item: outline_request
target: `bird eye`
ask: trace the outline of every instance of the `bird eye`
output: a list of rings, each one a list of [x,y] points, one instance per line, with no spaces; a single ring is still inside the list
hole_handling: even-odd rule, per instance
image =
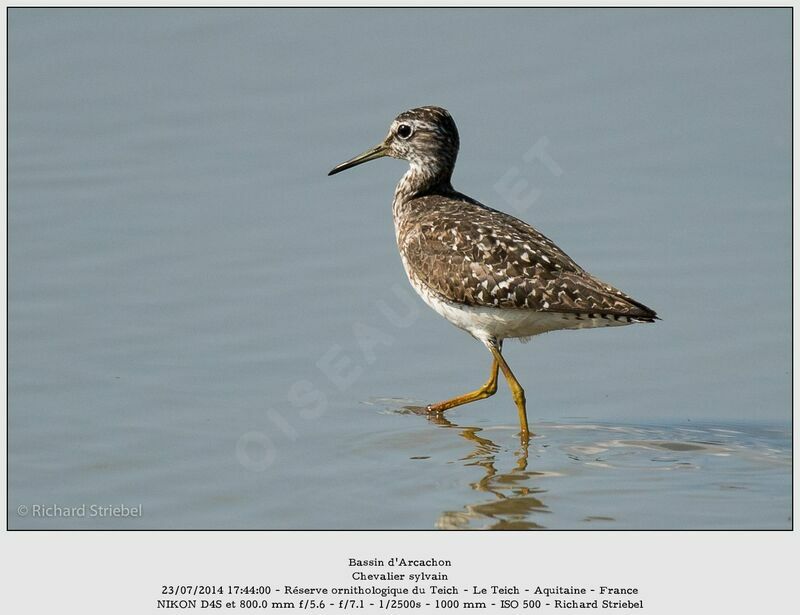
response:
[[[412,135],[413,131],[412,127],[407,124],[401,124],[397,127],[396,134],[402,139],[408,139]]]

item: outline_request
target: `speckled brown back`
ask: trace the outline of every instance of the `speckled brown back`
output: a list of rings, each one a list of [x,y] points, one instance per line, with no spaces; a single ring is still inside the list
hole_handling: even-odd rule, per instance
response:
[[[459,193],[445,191],[404,200],[395,210],[399,247],[414,278],[447,301],[470,306],[506,308],[630,318],[651,322],[656,316],[654,311],[587,273],[549,239],[528,224],[512,216],[485,206]]]

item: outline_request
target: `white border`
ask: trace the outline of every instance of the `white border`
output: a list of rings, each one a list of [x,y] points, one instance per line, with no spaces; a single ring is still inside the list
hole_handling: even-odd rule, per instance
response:
[[[625,585],[638,587],[645,602],[644,614],[702,613],[783,613],[795,606],[798,532],[549,532],[545,533],[330,532],[1,532],[0,559],[2,566],[0,604],[5,612],[18,614],[63,612],[137,614],[155,612],[162,584],[300,584],[308,586],[346,585],[352,571],[346,559],[400,556],[453,559],[452,578],[459,584]],[[707,6],[751,6],[753,2],[706,2]],[[538,5],[597,6],[593,3],[543,2]],[[172,6],[218,5],[214,2],[170,2]],[[485,2],[441,2],[445,6],[485,5]],[[681,2],[645,3],[654,6],[692,5]],[[6,15],[3,11],[3,46],[6,50]],[[6,424],[2,421],[0,437],[5,444]],[[7,500],[4,492],[3,528],[6,522]],[[259,6],[264,3],[237,1],[238,5]],[[125,5],[159,6],[153,3],[130,2]],[[21,2],[13,6],[36,6],[43,3]],[[6,474],[6,450],[0,462]],[[481,613],[510,612],[491,608]],[[72,5],[67,2],[50,2],[46,5]],[[375,5],[371,2],[352,2],[351,5]],[[205,612],[234,612],[223,609],[209,609]],[[640,1],[619,6],[643,6]],[[796,219],[793,236],[800,236]],[[6,250],[2,251],[4,280]],[[6,344],[6,328],[2,329],[2,342]],[[8,383],[3,369],[4,392]],[[414,7],[427,3],[407,2]],[[86,6],[110,4],[100,1]],[[297,3],[276,3],[293,7]]]

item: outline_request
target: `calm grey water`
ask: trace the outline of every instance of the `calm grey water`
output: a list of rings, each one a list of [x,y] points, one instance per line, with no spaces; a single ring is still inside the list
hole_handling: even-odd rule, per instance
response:
[[[790,272],[790,10],[11,10],[9,33],[9,526],[15,528],[790,528]],[[493,398],[453,411],[437,423],[408,408],[473,389],[485,380],[491,359],[485,349],[422,305],[407,285],[395,247],[389,205],[403,162],[381,160],[329,179],[330,167],[380,141],[395,113],[425,103],[448,107],[460,127],[463,148],[453,181],[458,189],[535,224],[586,268],[657,309],[663,320],[654,325],[548,334],[525,345],[507,343],[506,356],[526,388],[535,438],[524,448],[517,438],[516,410],[505,387]],[[141,506],[141,518],[65,517],[55,507]],[[50,506],[56,517],[35,516],[33,506]]]

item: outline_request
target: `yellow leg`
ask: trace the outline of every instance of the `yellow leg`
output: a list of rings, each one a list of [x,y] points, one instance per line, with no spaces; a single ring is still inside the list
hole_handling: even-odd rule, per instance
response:
[[[491,345],[487,344],[495,359],[495,364],[498,364],[504,375],[509,385],[514,400],[518,410],[521,431],[521,435],[525,438],[529,438],[529,433],[526,410],[526,403],[524,390],[519,383],[502,355],[499,347],[495,345]]]
[[[497,389],[498,369],[499,365],[496,359],[493,362],[492,369],[489,380],[483,386],[476,390],[460,396],[441,402],[430,404],[427,408],[429,412],[441,412],[452,408],[458,406],[489,397],[495,394]]]

